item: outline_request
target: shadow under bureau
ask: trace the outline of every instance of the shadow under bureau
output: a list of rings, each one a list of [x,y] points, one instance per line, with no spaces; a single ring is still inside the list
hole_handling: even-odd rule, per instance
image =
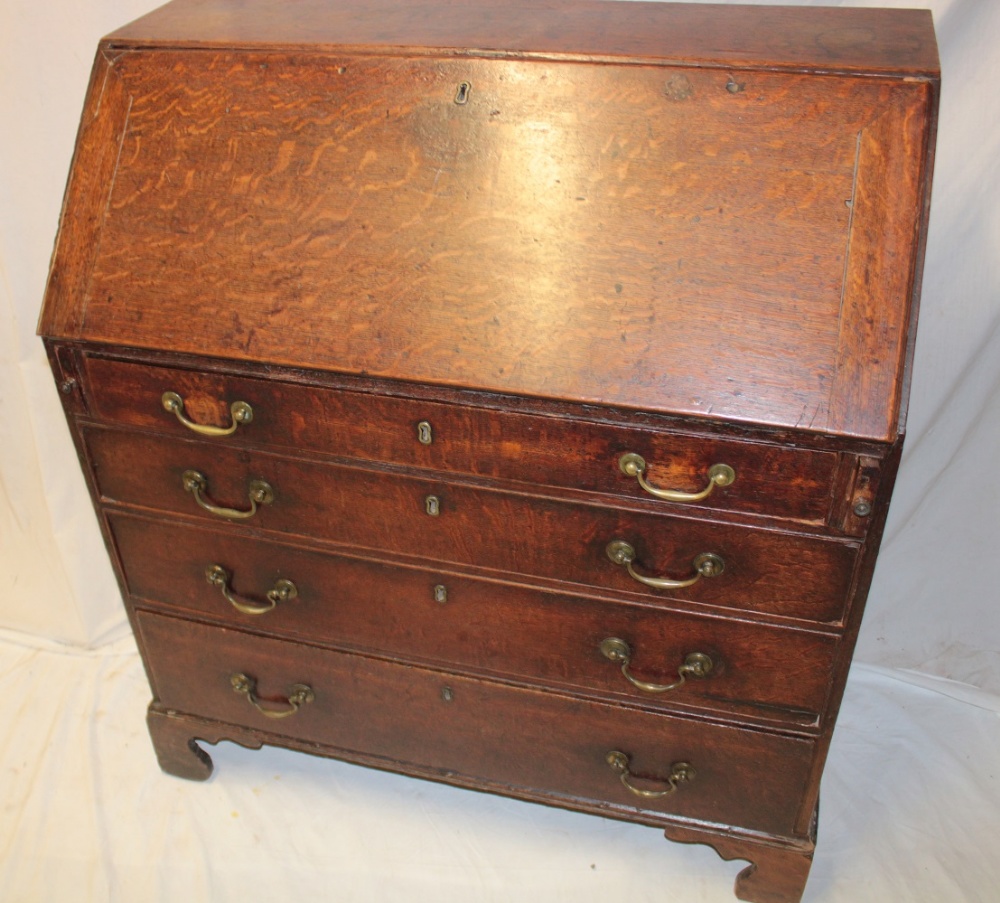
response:
[[[724,858],[750,859],[735,888],[746,901],[797,901],[812,859],[820,779],[883,529],[901,448],[926,223],[938,88],[936,46],[927,12],[595,3],[309,2],[291,14],[265,0],[178,0],[101,41],[85,107],[40,326],[153,691],[148,724],[162,768],[179,776],[206,779],[212,763],[197,741],[272,744],[662,828],[671,839],[712,844]]]

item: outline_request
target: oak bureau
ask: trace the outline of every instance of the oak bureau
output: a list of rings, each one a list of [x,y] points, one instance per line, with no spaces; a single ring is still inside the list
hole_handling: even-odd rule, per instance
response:
[[[712,844],[724,858],[747,858],[736,895],[753,902],[798,900],[812,859],[819,785],[900,458],[925,235],[938,93],[938,59],[928,12],[501,0],[177,0],[100,42],[75,152],[40,327],[153,690],[148,726],[164,771],[203,780],[213,766],[198,741],[277,745],[662,828],[671,839]]]

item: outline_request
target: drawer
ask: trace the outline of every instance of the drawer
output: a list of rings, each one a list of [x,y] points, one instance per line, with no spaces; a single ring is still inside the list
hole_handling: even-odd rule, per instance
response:
[[[135,604],[164,606],[245,629],[424,663],[438,662],[454,668],[613,695],[647,706],[692,706],[735,712],[767,722],[814,725],[825,705],[838,641],[833,637],[782,628],[665,612],[648,607],[548,592],[427,569],[405,567],[317,552],[211,530],[195,529],[116,512],[108,518]],[[667,691],[650,691],[631,684],[601,646],[609,638],[621,639],[631,648],[629,671],[637,681],[665,686],[679,681],[679,669],[691,655],[708,656],[711,670],[702,678],[688,676],[680,687]],[[279,580],[290,580],[295,588],[295,598],[281,599]]]
[[[836,540],[587,505],[445,483],[377,471],[295,460],[205,443],[92,427],[83,430],[102,499],[196,516],[240,530],[248,526],[334,542],[355,549],[391,553],[603,589],[666,602],[684,601],[827,622],[840,620],[853,572],[858,545]],[[662,589],[643,584],[636,577],[672,575],[682,582],[694,579],[696,559],[707,552],[717,556],[723,572],[685,587]],[[632,545],[635,557],[631,573],[609,557],[609,548],[619,540]],[[271,502],[254,506],[248,499],[254,483],[264,479],[272,491]],[[253,517],[236,520],[201,508],[200,502],[244,513],[256,507]],[[206,477],[198,494],[185,489],[185,475],[193,471]]]
[[[565,804],[602,809],[609,814],[655,821],[669,815],[708,822],[736,824],[753,831],[793,833],[800,800],[806,788],[814,747],[811,741],[767,732],[630,709],[254,636],[233,630],[140,612],[136,618],[157,699],[169,709],[288,736],[373,759],[394,770],[418,769],[450,779]],[[664,780],[681,761],[693,767],[695,777],[661,799],[642,798],[627,790],[606,760],[610,751],[626,753],[635,785],[642,789],[665,789]],[[291,711],[288,701],[296,683],[309,687],[314,697],[287,718],[267,717],[254,707],[252,696],[273,714]],[[244,675],[243,692],[233,690],[233,677]]]
[[[619,463],[624,455],[638,456],[645,464],[643,478],[652,488],[696,493],[710,486],[709,473],[714,464],[727,464],[736,474],[730,486],[716,487],[706,499],[686,502],[659,501],[666,506],[680,504],[696,510],[729,510],[816,524],[827,522],[839,457],[834,453],[649,429],[631,428],[565,417],[530,414],[172,368],[87,356],[85,360],[89,403],[93,414],[106,421],[189,436],[193,433],[161,402],[165,392],[173,392],[183,400],[183,415],[199,426],[233,427],[232,403],[248,404],[253,418],[219,441],[246,447],[306,449],[331,455],[653,500],[635,476],[624,473]]]

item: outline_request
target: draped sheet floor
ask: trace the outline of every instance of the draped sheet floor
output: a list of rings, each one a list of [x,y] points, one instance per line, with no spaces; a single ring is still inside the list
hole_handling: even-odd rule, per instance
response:
[[[612,900],[700,903],[726,903],[741,862],[723,863],[711,849],[668,843],[658,831],[457,789],[276,749],[246,750],[227,742],[208,748],[217,768],[209,783],[190,783],[161,774],[145,729],[144,714],[150,693],[131,637],[89,652],[11,633],[0,637],[0,897],[8,903],[47,901],[186,901],[366,901],[420,903],[585,903]],[[818,852],[804,900],[808,903],[996,901],[1000,899],[1000,698],[966,686],[916,674],[854,666],[823,786]]]

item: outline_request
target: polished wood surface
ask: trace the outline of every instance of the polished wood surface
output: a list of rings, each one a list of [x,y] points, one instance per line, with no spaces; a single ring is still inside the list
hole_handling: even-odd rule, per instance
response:
[[[738,897],[759,903],[797,903],[812,863],[820,781],[881,541],[902,448],[936,126],[939,69],[927,12],[634,3],[423,0],[279,3],[274,0],[177,0],[101,42],[75,152],[40,328],[154,694],[147,722],[163,770],[192,780],[208,778],[212,762],[198,742],[270,743],[515,797],[662,827],[669,837],[750,861],[735,883]],[[642,455],[651,487],[700,491],[713,464],[729,463],[737,479],[700,500],[659,500],[618,466],[624,452]],[[600,647],[610,637],[628,644],[634,680],[670,684],[689,653],[707,654],[713,671],[660,694],[635,686]],[[696,779],[657,799],[632,794],[605,757],[622,750],[636,789],[658,789],[676,762],[691,762]],[[264,708],[287,710],[290,683],[308,683],[316,696],[286,718],[267,718],[230,680],[243,672]],[[692,577],[695,555],[717,553],[726,569],[686,587],[650,588],[638,576]],[[208,512],[183,485],[187,469],[205,474],[204,502],[233,510]],[[635,546],[634,576],[607,556],[612,539]],[[196,434],[192,426],[231,427],[236,400],[254,411],[225,436]],[[265,479],[274,495],[245,520],[251,481]],[[179,393],[189,425],[163,407],[164,392]],[[297,588],[255,614],[282,578]]]
[[[149,14],[109,35],[111,46],[355,46],[368,49],[405,48],[409,52],[450,50],[461,54],[498,52],[505,56],[527,54],[635,59],[681,59],[721,66],[761,66],[779,68],[815,68],[866,73],[900,72],[919,77],[938,73],[937,51],[929,11],[917,10],[841,9],[633,2],[627,11],[613,4],[583,0],[369,0],[363,3],[297,0],[293,16],[283,0],[258,0],[236,3],[231,0],[180,0]]]
[[[148,654],[156,696],[163,705],[181,712],[195,712],[222,722],[285,733],[298,739],[366,753],[390,762],[434,768],[443,778],[453,773],[522,788],[545,788],[550,800],[585,799],[611,813],[638,815],[655,824],[660,813],[709,822],[734,821],[761,832],[780,833],[792,830],[805,781],[812,741],[599,703],[334,652],[147,613],[138,614],[139,634]],[[656,778],[677,761],[689,761],[698,772],[694,781],[660,800],[646,800],[627,791],[605,760],[607,752],[627,746],[638,785],[644,789],[661,789]],[[262,705],[280,710],[292,683],[311,686],[316,699],[280,723],[263,715],[229,685],[234,672],[255,678]]]
[[[812,829],[806,841],[798,843],[766,843],[756,847],[753,861],[737,875],[734,889],[738,899],[752,903],[784,903],[798,898],[809,874],[814,852],[816,813],[812,818]],[[705,831],[690,825],[670,825],[664,831],[668,839],[678,842],[707,844],[712,846],[724,860],[746,859],[746,846],[738,841],[714,832]]]
[[[815,729],[826,703],[829,676],[838,642],[837,635],[726,621],[608,599],[541,591],[524,585],[472,578],[448,568],[410,567],[270,542],[228,531],[191,528],[179,531],[171,524],[118,512],[109,516],[114,541],[125,565],[125,581],[137,604],[200,617],[242,630],[265,630],[271,635],[424,664],[446,664],[452,669],[615,695],[642,707],[704,708],[735,713],[745,720]],[[622,637],[634,650],[632,670],[639,680],[665,685],[677,681],[679,668],[689,653],[701,652],[712,657],[713,669],[705,679],[690,678],[682,688],[665,693],[649,693],[629,685],[617,666],[600,654],[600,644],[606,637]],[[281,578],[293,580],[299,595],[262,615],[241,614],[206,577],[207,567],[222,566],[230,576],[230,590],[242,604],[267,605],[266,593]]]
[[[588,66],[475,58],[434,59],[308,54],[144,50],[113,56],[89,100],[112,135],[121,136],[113,177],[104,184],[99,242],[88,223],[65,222],[55,259],[45,334],[544,397],[888,439],[899,418],[910,298],[917,269],[932,87],[925,79],[832,77],[649,66]],[[106,166],[107,141],[78,148],[80,172]],[[473,85],[466,103],[454,103],[462,83]],[[73,252],[85,234],[86,261]]]
[[[177,440],[100,428],[87,428],[84,437],[103,501],[192,517],[208,523],[226,523],[232,530],[263,530],[332,542],[349,550],[385,551],[423,562],[432,561],[601,588],[666,604],[682,599],[701,606],[741,609],[812,621],[838,623],[844,615],[844,600],[852,581],[858,544],[802,535],[555,500],[379,471],[338,466],[234,449],[197,440]],[[695,574],[692,562],[701,553],[712,552],[724,558],[725,572],[682,589],[657,589],[641,584],[608,558],[606,546],[619,538],[635,546],[638,570],[645,575],[687,579]],[[260,506],[251,520],[231,522],[200,507],[183,482],[183,474],[193,469],[208,479],[207,502],[230,509],[249,510],[248,487],[254,479],[264,479],[274,490],[274,502]],[[439,515],[427,515],[427,496],[439,499]]]
[[[274,379],[249,379],[176,367],[157,367],[87,355],[83,360],[91,414],[109,422],[191,438],[193,433],[162,406],[162,393],[174,390],[184,399],[186,415],[199,424],[226,428],[232,424],[230,405],[239,399],[252,405],[253,420],[225,439],[226,444],[273,450],[308,450],[337,457],[365,460],[626,497],[640,502],[654,498],[620,470],[619,458],[629,452],[641,454],[648,465],[647,480],[655,487],[694,492],[705,489],[710,468],[721,461],[735,469],[736,481],[698,502],[680,503],[656,500],[656,507],[671,510],[743,512],[819,525],[835,522],[834,493],[843,463],[836,453],[694,433],[695,424],[667,424],[671,429],[619,425],[579,419],[584,413],[596,418],[605,412],[557,409],[528,414],[518,398],[493,399],[493,407],[481,407],[460,397],[435,400],[387,394],[406,390],[398,385],[358,385],[352,390],[326,390],[315,384],[297,384]],[[420,443],[418,428],[421,421],[430,424],[430,444]]]

